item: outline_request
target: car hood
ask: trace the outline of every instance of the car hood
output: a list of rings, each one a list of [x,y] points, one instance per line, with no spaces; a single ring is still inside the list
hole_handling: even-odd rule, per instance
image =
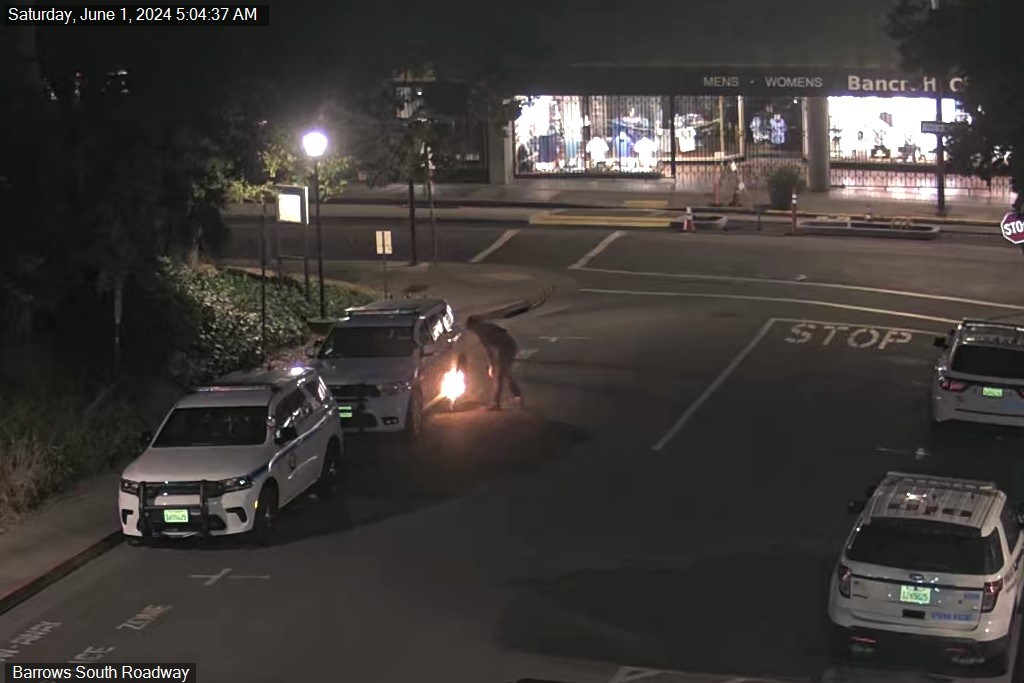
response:
[[[319,371],[326,384],[380,384],[392,382],[412,381],[416,376],[417,363],[415,358],[410,356],[394,358],[364,358],[318,359],[313,366]]]
[[[211,448],[198,447],[192,448],[150,448],[128,466],[122,476],[126,479],[145,482],[220,480],[246,475],[257,469],[267,461],[267,454],[264,446],[238,446]]]

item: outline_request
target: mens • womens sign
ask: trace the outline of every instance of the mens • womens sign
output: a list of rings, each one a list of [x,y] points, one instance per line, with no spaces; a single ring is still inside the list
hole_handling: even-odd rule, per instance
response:
[[[1024,214],[1020,213],[1007,213],[1002,220],[1000,225],[1003,236],[1009,241],[1016,245],[1024,245]]]

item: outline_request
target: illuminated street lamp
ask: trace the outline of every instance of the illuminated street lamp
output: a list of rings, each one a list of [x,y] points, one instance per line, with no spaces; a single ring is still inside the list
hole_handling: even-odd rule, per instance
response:
[[[321,223],[319,178],[318,173],[318,160],[324,153],[328,144],[328,139],[323,132],[315,130],[306,133],[302,139],[302,144],[307,155],[313,159],[314,165],[313,177],[314,181],[315,207],[319,287],[319,306],[321,319],[326,318],[325,293],[323,266],[322,228]]]

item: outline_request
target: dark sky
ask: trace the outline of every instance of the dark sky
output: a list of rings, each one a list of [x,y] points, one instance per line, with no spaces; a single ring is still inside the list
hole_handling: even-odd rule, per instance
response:
[[[700,65],[785,65],[892,66],[897,54],[883,30],[885,17],[898,0],[632,0],[625,2],[566,0],[504,2],[457,0],[281,0],[271,4],[271,27],[74,28],[41,30],[39,46],[44,64],[51,73],[67,73],[79,68],[90,72],[122,64],[139,78],[177,84],[186,91],[193,85],[257,76],[297,83],[337,83],[346,69],[365,69],[404,54],[469,55],[471,60],[488,51],[509,52],[514,48],[543,53],[553,51],[552,62]]]

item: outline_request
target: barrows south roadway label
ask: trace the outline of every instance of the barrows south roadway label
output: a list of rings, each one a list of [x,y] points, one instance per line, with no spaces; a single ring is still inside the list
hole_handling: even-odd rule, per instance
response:
[[[124,681],[139,681],[164,680],[197,683],[196,671],[197,667],[196,663],[182,664],[82,664],[71,665],[56,663],[4,663],[5,680],[9,682],[18,681],[34,681],[38,682],[103,680]]]
[[[811,344],[817,346],[844,345],[856,349],[874,349],[883,350],[890,347],[909,343],[913,338],[913,332],[898,328],[858,327],[852,325],[813,323],[796,323],[791,328],[784,341],[794,344]]]

